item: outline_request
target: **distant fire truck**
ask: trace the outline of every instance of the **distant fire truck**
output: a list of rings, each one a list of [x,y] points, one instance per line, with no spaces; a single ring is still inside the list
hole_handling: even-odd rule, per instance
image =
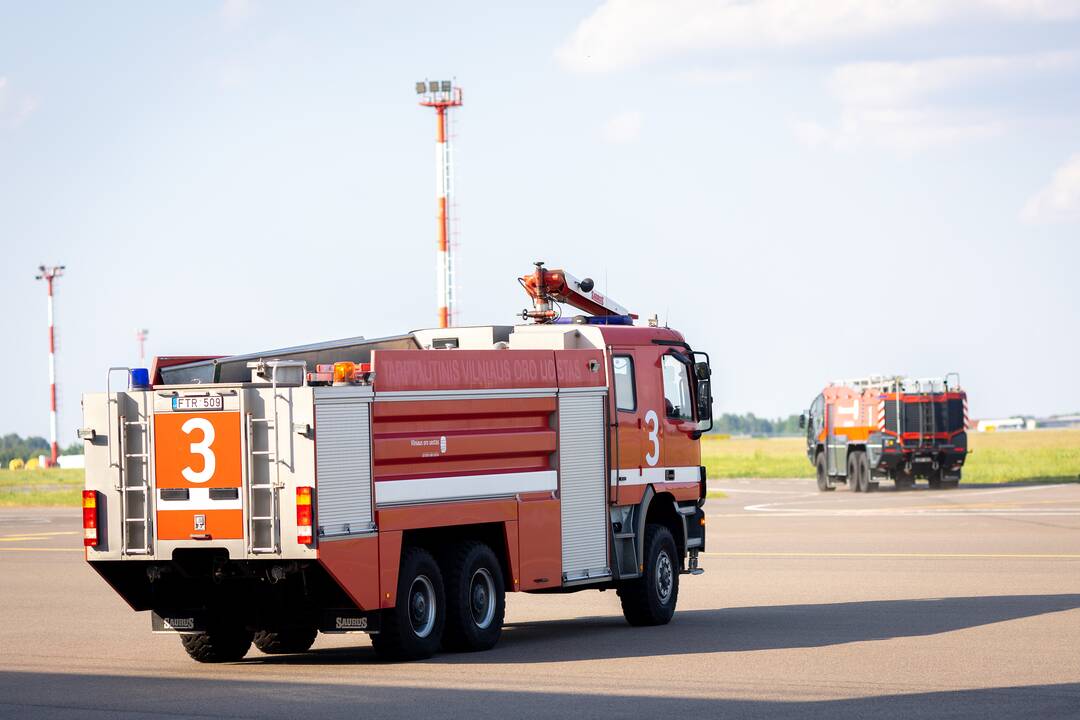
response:
[[[253,644],[267,653],[305,652],[319,632],[368,632],[379,655],[399,659],[426,658],[441,648],[458,651],[488,650],[502,633],[505,592],[568,593],[586,589],[616,590],[630,625],[665,625],[675,612],[681,574],[699,574],[698,555],[704,548],[706,480],[698,440],[712,426],[709,356],[693,350],[676,330],[635,326],[627,309],[594,291],[592,281],[538,265],[521,280],[534,305],[522,314],[533,324],[424,330],[375,340],[353,339],[242,356],[157,358],[150,370],[112,368],[127,375],[125,388],[83,397],[86,474],[83,508],[86,560],[135,610],[149,610],[154,631],[178,633],[189,656],[203,662],[240,660]],[[592,315],[562,318],[557,303],[566,303]]]
[[[881,479],[893,480],[897,489],[911,488],[917,479],[925,478],[931,488],[957,487],[967,452],[967,395],[960,387],[958,374],[952,373],[942,378],[921,379],[877,376],[833,382],[820,393],[800,421],[806,432],[808,460],[815,466],[818,490],[828,492],[844,481],[852,491],[862,492],[876,489]]]

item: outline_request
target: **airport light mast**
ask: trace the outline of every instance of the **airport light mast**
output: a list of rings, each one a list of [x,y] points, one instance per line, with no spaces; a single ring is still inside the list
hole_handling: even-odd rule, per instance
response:
[[[48,297],[48,326],[49,360],[50,404],[50,454],[49,467],[57,465],[59,452],[58,445],[58,427],[56,377],[55,349],[54,314],[54,283],[56,279],[62,276],[65,266],[49,266],[41,265],[35,279],[46,281]]]
[[[437,249],[437,286],[438,320],[440,329],[449,327],[453,321],[455,312],[454,261],[450,236],[450,201],[453,184],[452,161],[447,130],[449,110],[463,104],[462,88],[454,86],[450,80],[437,81],[417,81],[415,87],[422,106],[434,108],[437,116],[436,141]]]

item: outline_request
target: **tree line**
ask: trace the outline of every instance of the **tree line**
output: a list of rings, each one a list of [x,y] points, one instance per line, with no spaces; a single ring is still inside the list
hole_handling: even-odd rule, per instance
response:
[[[18,458],[24,461],[40,455],[49,455],[50,449],[49,443],[44,437],[34,436],[23,438],[14,432],[0,437],[0,467],[6,468],[11,460]],[[83,446],[82,442],[77,442],[61,450],[62,455],[83,454]]]
[[[785,418],[760,418],[751,413],[741,415],[729,413],[725,413],[715,418],[713,432],[736,435],[801,435],[804,431],[799,428],[799,415],[791,415]]]

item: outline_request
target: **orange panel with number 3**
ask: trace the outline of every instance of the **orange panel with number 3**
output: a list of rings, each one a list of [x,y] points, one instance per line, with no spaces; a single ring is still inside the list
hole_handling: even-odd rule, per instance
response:
[[[241,487],[241,437],[240,412],[215,412],[210,413],[162,413],[155,415],[155,464],[157,488]]]

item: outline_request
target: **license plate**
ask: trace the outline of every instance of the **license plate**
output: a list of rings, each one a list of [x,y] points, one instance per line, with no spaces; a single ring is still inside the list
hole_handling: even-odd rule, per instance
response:
[[[172,410],[181,412],[192,411],[223,410],[224,398],[220,395],[208,396],[184,397],[177,396],[172,398]]]

